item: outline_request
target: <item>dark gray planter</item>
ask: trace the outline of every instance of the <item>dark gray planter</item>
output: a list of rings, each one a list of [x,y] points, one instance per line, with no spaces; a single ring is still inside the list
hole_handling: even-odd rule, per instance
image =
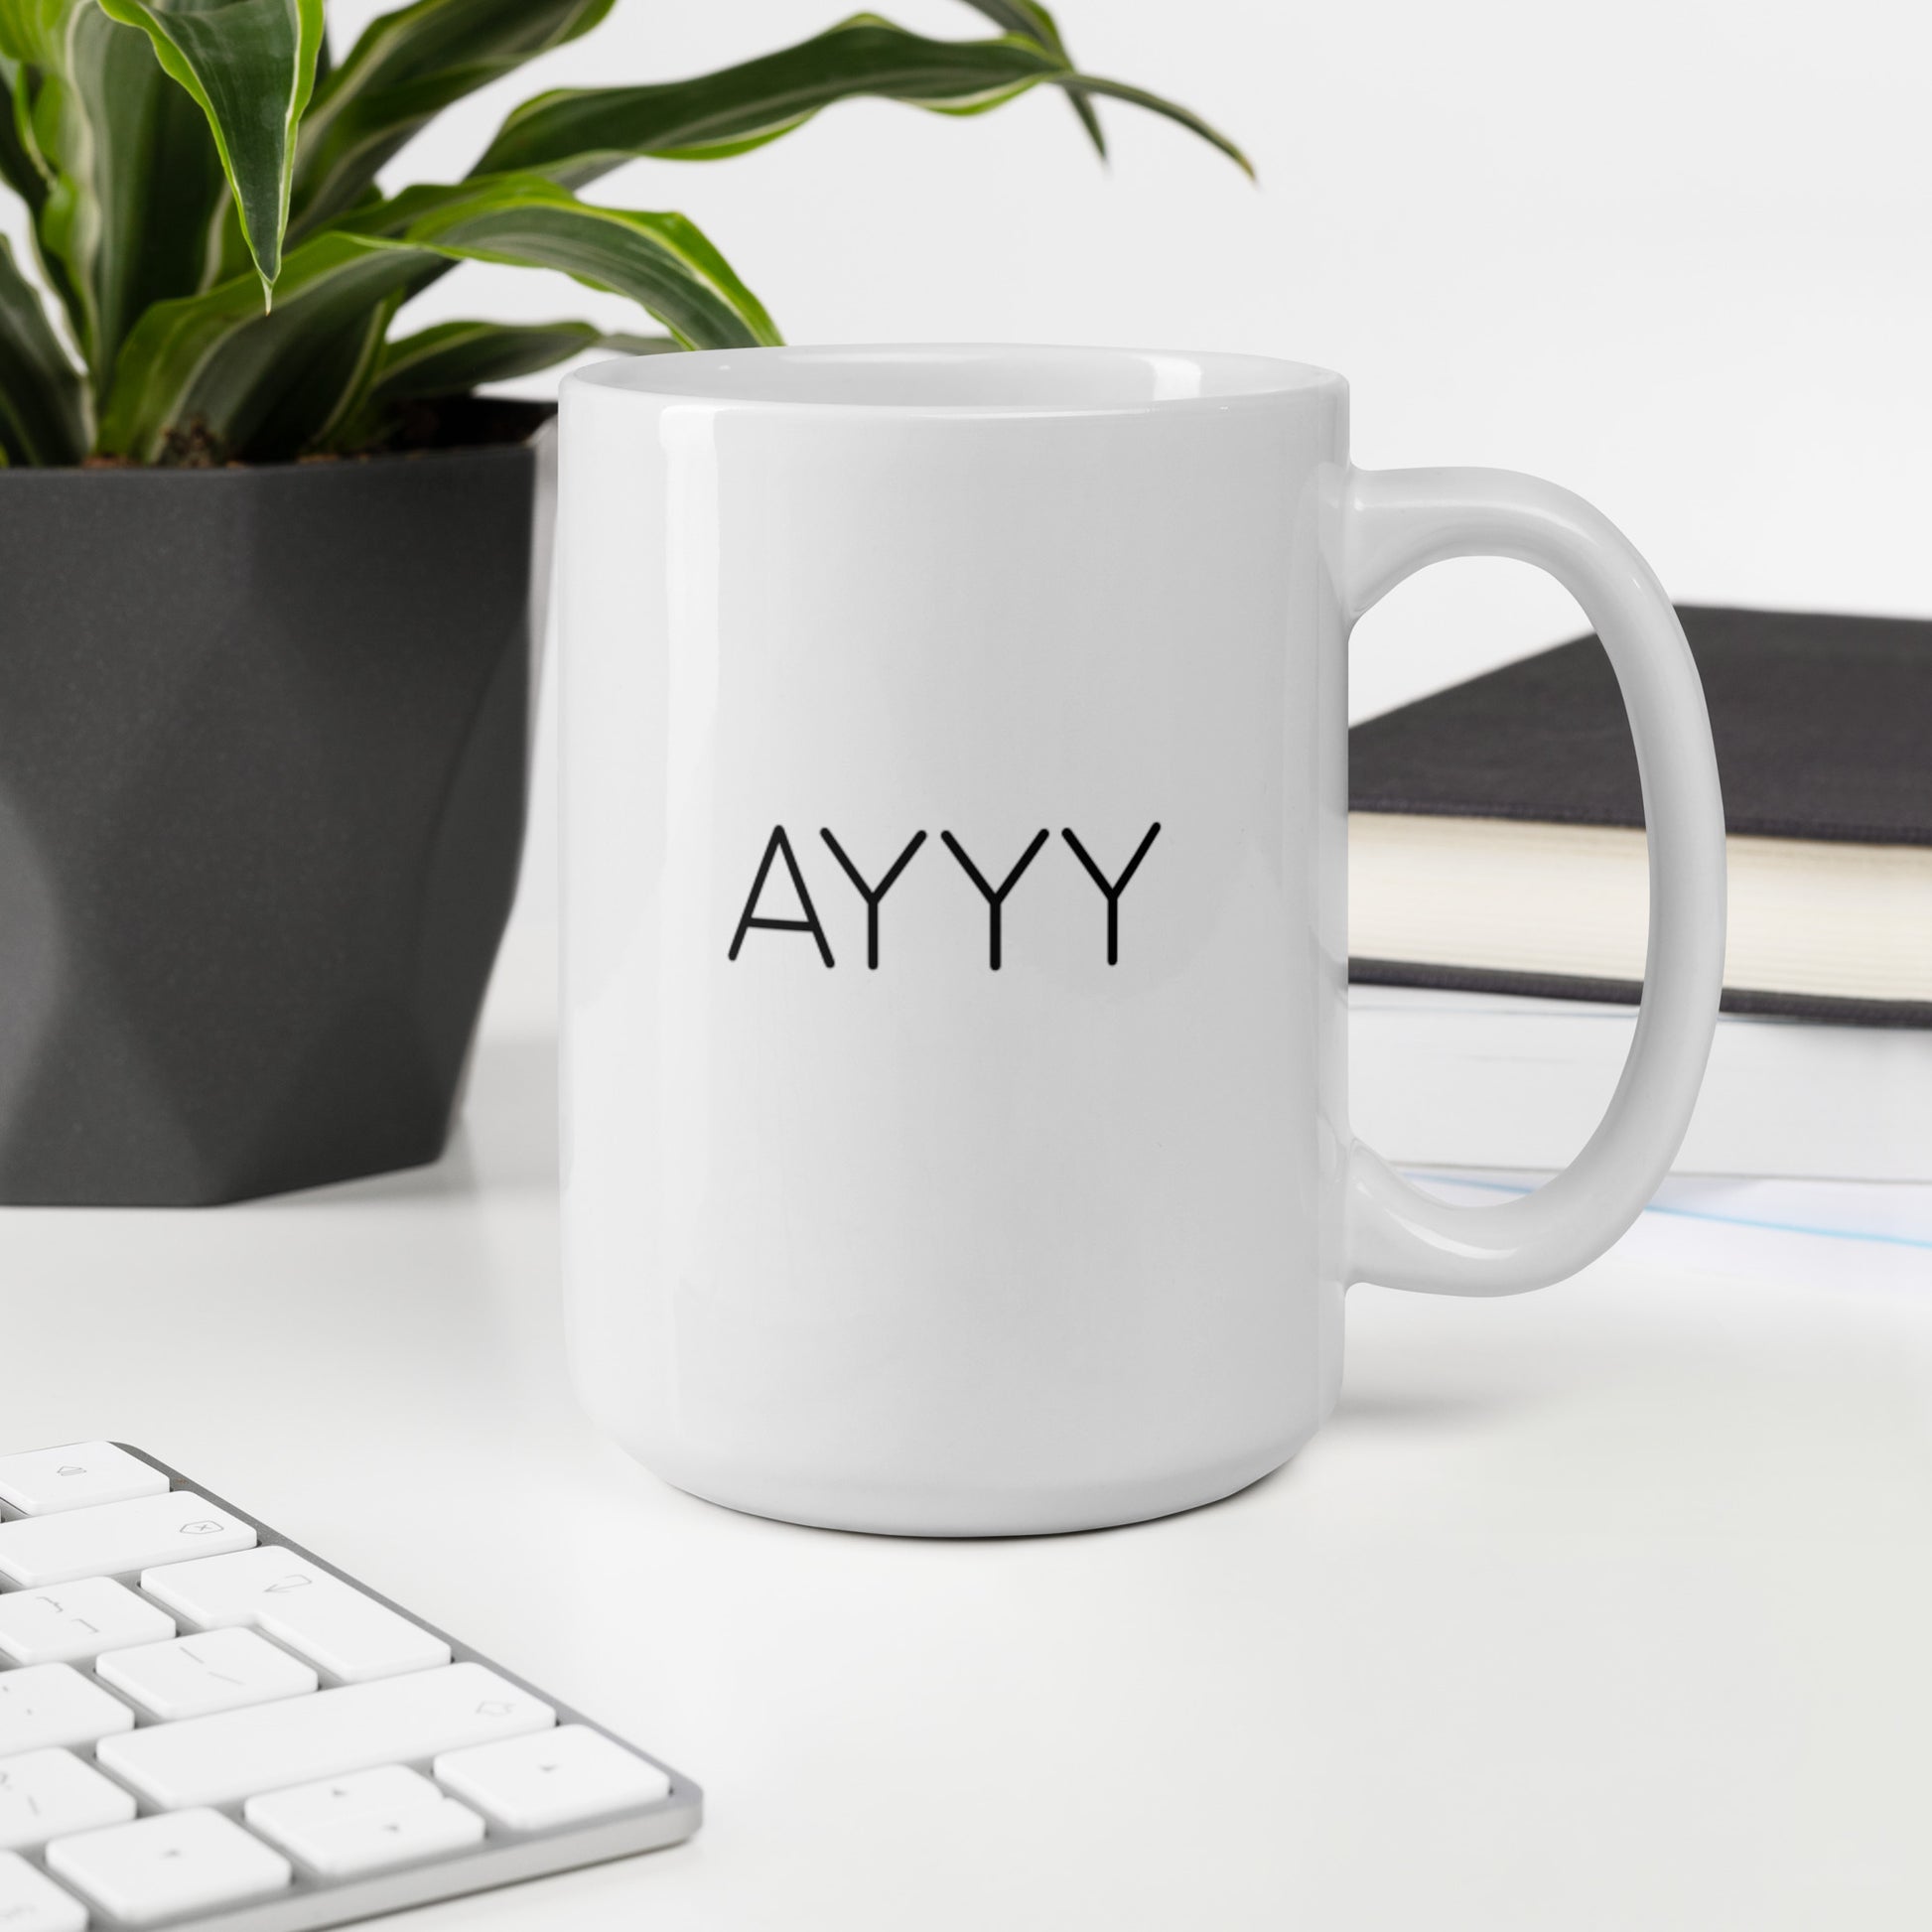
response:
[[[207,1204],[428,1163],[444,1150],[478,1014],[513,895],[524,821],[535,454],[527,441],[355,462],[205,471],[0,471],[0,1201],[54,1204]]]

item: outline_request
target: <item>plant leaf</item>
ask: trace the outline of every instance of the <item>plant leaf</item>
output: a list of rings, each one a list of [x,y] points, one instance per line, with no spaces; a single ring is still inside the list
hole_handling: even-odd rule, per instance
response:
[[[146,35],[110,21],[91,0],[46,0],[38,11],[60,19],[41,23],[34,45],[41,62],[20,77],[33,85],[24,131],[51,181],[37,215],[36,236],[43,265],[68,311],[73,337],[90,369],[96,397],[103,393],[124,335],[144,308],[201,286],[213,218],[227,199],[221,165],[200,108],[161,69]],[[22,0],[0,0],[14,6],[18,24]]]
[[[1073,66],[1052,14],[1042,5],[1034,4],[1034,0],[964,0],[968,5],[1008,33],[1033,39],[1069,68]],[[1107,152],[1104,132],[1087,90],[1075,82],[1062,82],[1063,88],[1075,113],[1098,154],[1105,160]]]
[[[26,77],[18,62],[0,54],[0,178],[26,203],[31,213],[37,214],[48,194],[49,182],[30,143],[31,129],[25,110],[27,99]]]
[[[419,188],[319,233],[288,251],[274,312],[263,315],[245,276],[148,312],[123,349],[98,439],[102,450],[152,463],[183,439],[261,462],[300,454],[341,418],[360,369],[357,331],[375,309],[447,259],[480,259],[560,270],[591,286],[634,299],[688,346],[733,346],[780,340],[762,308],[700,231],[679,214],[638,212],[588,206],[542,177],[511,177],[450,187]]]
[[[63,262],[42,244],[43,215],[57,180],[54,167],[42,151],[34,126],[35,101],[44,77],[24,64],[0,54],[0,78],[8,97],[0,114],[0,171],[25,204],[32,219],[36,250],[44,276],[59,297],[78,341],[80,300]]]
[[[0,56],[10,61],[33,66],[48,67],[56,65],[59,44],[74,0],[0,0]]]
[[[1035,43],[1012,37],[968,42],[931,40],[863,14],[798,45],[719,71],[673,82],[603,89],[565,89],[540,95],[513,110],[472,173],[480,177],[506,170],[537,171],[578,187],[631,158],[715,159],[750,151],[798,127],[827,104],[870,94],[925,105],[992,105],[1066,69]]]
[[[587,32],[606,16],[614,0],[419,0],[415,3],[371,22],[337,69],[319,86],[298,138],[292,232],[305,234],[354,205],[384,164],[441,109],[541,53]]]
[[[1122,100],[1174,122],[1192,132],[1232,160],[1252,180],[1256,177],[1253,165],[1243,151],[1230,139],[1186,108],[1133,85],[1091,75],[1082,75],[1082,83],[1089,93]]]
[[[311,98],[324,32],[324,0],[98,0],[108,17],[146,33],[164,69],[204,109],[267,299],[271,296],[279,272],[292,187],[297,126]]]
[[[706,75],[668,83],[606,89],[566,89],[540,95],[511,112],[473,172],[477,178],[504,170],[538,171],[567,186],[581,186],[635,156],[709,161],[747,152],[791,131],[833,102],[864,95],[885,97],[949,113],[976,113],[1000,105],[1041,82],[1117,94],[1181,121],[1247,168],[1237,148],[1190,113],[1144,92],[1073,72],[1062,55],[1027,35],[972,41],[929,40],[873,15],[859,15],[791,48]]]
[[[521,326],[455,320],[385,345],[375,372],[369,400],[379,404],[464,394],[483,384],[509,380],[541,370],[590,349],[609,348],[630,353],[656,353],[678,348],[673,338],[608,334],[583,321]]]
[[[0,451],[9,465],[71,465],[79,462],[86,448],[84,391],[78,375],[60,345],[36,291],[22,274],[4,237],[0,237]]]
[[[277,282],[280,301],[265,313],[254,274],[239,275],[203,293],[156,305],[143,316],[122,349],[103,413],[96,446],[103,452],[155,463],[174,442],[199,441],[223,455],[289,456],[298,453],[307,435],[271,437],[267,428],[279,418],[319,433],[342,403],[367,350],[367,330],[413,271],[411,256],[353,236],[330,233],[290,249]]]
[[[777,344],[781,339],[766,312],[702,232],[682,214],[619,209],[584,203],[549,179],[535,174],[409,190],[382,207],[343,223],[353,231],[383,234],[451,257],[558,269],[594,288],[628,296],[664,324],[688,348]]]

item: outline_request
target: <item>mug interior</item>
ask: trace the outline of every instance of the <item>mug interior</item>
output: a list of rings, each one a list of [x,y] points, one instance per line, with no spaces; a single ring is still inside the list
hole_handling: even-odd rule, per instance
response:
[[[977,412],[1107,412],[1203,403],[1218,405],[1342,386],[1340,376],[1311,365],[1253,355],[1101,348],[906,345],[735,349],[621,358],[598,363],[567,378],[572,382],[660,395],[768,405]]]

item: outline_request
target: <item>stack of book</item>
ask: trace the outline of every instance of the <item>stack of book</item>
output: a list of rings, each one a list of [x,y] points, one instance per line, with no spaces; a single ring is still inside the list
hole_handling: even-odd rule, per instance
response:
[[[1613,1088],[1634,1024],[1648,931],[1642,791],[1614,677],[1595,637],[1580,638],[1358,726],[1350,734],[1351,1102],[1356,1130],[1398,1164],[1542,1170],[1563,1166],[1587,1140]],[[1729,902],[1724,1019],[1678,1172],[1932,1180],[1932,622],[1689,607],[1679,611],[1705,686],[1726,810]]]

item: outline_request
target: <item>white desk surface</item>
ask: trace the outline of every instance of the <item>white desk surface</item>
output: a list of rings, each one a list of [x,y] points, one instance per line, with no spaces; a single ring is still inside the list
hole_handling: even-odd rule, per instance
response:
[[[511,976],[486,1028],[463,1141],[436,1170],[208,1213],[10,1211],[0,1215],[0,1449],[110,1435],[148,1449],[690,1772],[708,1787],[709,1823],[692,1846],[422,1912],[420,1931],[987,1932],[987,1928],[1553,1932],[1926,1926],[1932,1915],[1932,1189],[1679,1184],[1610,1257],[1556,1292],[1482,1304],[1354,1291],[1346,1394],[1331,1427],[1289,1468],[1226,1504],[1133,1530],[1029,1542],[919,1543],[808,1532],[738,1516],[676,1494],[600,1443],[571,1407],[559,1339],[551,1044]]]

